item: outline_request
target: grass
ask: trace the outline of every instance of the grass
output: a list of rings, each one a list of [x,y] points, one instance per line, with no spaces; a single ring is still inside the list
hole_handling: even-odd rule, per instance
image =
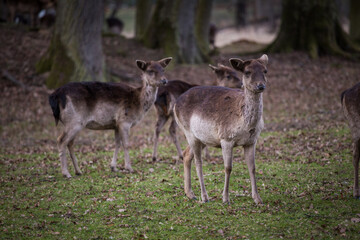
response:
[[[130,174],[124,172],[112,173],[109,168],[112,151],[77,150],[83,176],[76,176],[69,180],[62,177],[57,152],[51,152],[13,155],[1,153],[0,178],[1,189],[0,206],[0,238],[5,239],[137,239],[253,239],[333,239],[340,238],[355,239],[360,234],[360,213],[359,200],[352,198],[352,175],[351,154],[349,149],[331,155],[325,165],[315,154],[313,161],[303,161],[307,156],[289,161],[291,151],[286,151],[294,137],[305,133],[297,131],[286,132],[264,132],[258,146],[257,165],[257,183],[264,205],[255,205],[251,197],[251,190],[248,171],[239,150],[235,151],[235,161],[230,184],[231,205],[222,204],[222,193],[224,177],[224,171],[221,159],[217,158],[204,163],[205,182],[211,202],[204,204],[186,198],[183,191],[183,165],[175,165],[172,156],[176,154],[175,148],[171,145],[167,148],[161,144],[160,153],[162,160],[154,163],[150,161],[151,146],[141,149],[132,149],[130,153],[136,173]],[[266,149],[266,144],[277,144],[283,156],[264,154],[262,148]],[[341,128],[337,130],[332,128],[326,133],[330,136],[344,137],[349,133]],[[200,191],[194,166],[192,176],[192,184],[195,194],[200,198]],[[219,156],[220,152],[212,150],[213,156]],[[69,171],[73,172],[72,164]]]

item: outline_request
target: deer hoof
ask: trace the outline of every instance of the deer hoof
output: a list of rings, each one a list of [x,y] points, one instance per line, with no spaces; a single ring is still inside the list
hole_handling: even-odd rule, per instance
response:
[[[192,191],[188,193],[186,193],[186,195],[187,197],[192,200],[197,200],[197,199],[194,193]]]
[[[70,179],[71,177],[72,176],[68,173],[63,173],[63,176],[66,178]]]
[[[116,166],[111,166],[111,171],[114,172],[118,172],[119,171]]]
[[[83,174],[82,173],[81,171],[77,171],[75,174],[79,176]]]
[[[131,173],[135,172],[134,171],[132,167],[130,166],[125,166],[125,169]]]
[[[257,205],[259,204],[263,204],[262,199],[259,197],[255,197],[254,200]]]
[[[152,159],[153,163],[154,162],[158,159],[157,158],[153,156]]]

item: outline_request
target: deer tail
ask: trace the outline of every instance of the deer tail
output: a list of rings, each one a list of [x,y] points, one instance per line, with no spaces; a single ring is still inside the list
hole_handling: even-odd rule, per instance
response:
[[[49,103],[51,107],[55,121],[56,125],[57,125],[60,119],[60,102],[63,108],[64,108],[66,104],[66,97],[65,95],[60,93],[57,91],[56,91],[50,95],[49,98]]]
[[[343,100],[345,95],[347,91],[348,90],[346,90],[342,92],[341,97],[341,103],[343,106]]]

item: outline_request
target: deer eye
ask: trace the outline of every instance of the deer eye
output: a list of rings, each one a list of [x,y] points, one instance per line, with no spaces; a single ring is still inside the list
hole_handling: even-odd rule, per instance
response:
[[[245,71],[245,76],[248,77],[252,74],[251,73],[250,71]]]
[[[152,75],[156,72],[152,70],[148,70],[147,73],[151,75]]]
[[[229,75],[225,77],[229,80],[231,79],[231,76]]]
[[[265,75],[267,72],[266,68],[263,72],[264,72]]]

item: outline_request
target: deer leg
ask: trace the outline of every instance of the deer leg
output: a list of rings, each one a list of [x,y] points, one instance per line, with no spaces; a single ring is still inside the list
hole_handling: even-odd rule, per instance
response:
[[[223,193],[223,203],[230,203],[229,196],[229,187],[230,177],[232,169],[232,161],[233,155],[232,157],[233,144],[229,142],[223,141],[221,143],[222,152],[224,161],[225,173],[225,181]]]
[[[70,156],[72,160],[75,170],[75,174],[77,175],[81,175],[82,173],[78,165],[76,156],[75,156],[73,148],[74,141],[74,137],[68,144],[67,146],[70,154]]]
[[[111,171],[116,172],[118,171],[117,166],[117,159],[120,146],[121,140],[120,136],[119,129],[115,129],[115,148],[112,160],[110,165]]]
[[[209,201],[208,194],[207,194],[204,182],[202,166],[201,152],[203,147],[201,142],[196,141],[195,143],[191,145],[192,150],[194,154],[195,160],[196,169],[200,184],[201,192],[201,196],[203,204],[204,203]]]
[[[191,185],[191,166],[192,160],[194,156],[193,152],[191,150],[190,146],[187,146],[183,153],[184,158],[183,162],[184,166],[184,190],[187,197],[191,199],[196,199],[195,195],[192,190]]]
[[[176,132],[177,124],[174,118],[173,118],[170,126],[169,129],[170,136],[171,136],[174,143],[176,147],[178,154],[179,159],[183,159],[182,151],[179,143],[178,140]]]
[[[69,129],[65,129],[63,133],[58,137],[58,145],[60,158],[61,164],[62,173],[64,177],[71,178],[71,176],[68,170],[68,167],[66,153],[66,148],[69,144],[75,137],[76,135],[82,128],[81,126],[76,126]]]
[[[155,128],[153,140],[154,140],[154,147],[152,157],[153,161],[156,161],[157,157],[158,141],[159,135],[165,123],[167,122],[168,118],[159,114],[158,115],[158,119],[156,124],[156,128]]]
[[[245,158],[248,168],[250,176],[251,185],[252,189],[252,197],[254,200],[256,204],[262,204],[262,200],[259,195],[256,183],[255,172],[255,144],[247,146],[244,146],[244,152]]]
[[[131,162],[130,160],[128,148],[129,134],[130,130],[130,126],[125,128],[120,129],[120,133],[121,141],[124,151],[125,167],[125,169],[132,173],[134,171],[131,166]]]
[[[206,146],[205,145],[204,151],[205,155],[205,159],[208,160],[210,160],[211,156],[210,158],[209,148]]]
[[[354,152],[353,157],[354,175],[354,181],[353,196],[356,198],[360,199],[359,179],[359,168],[360,150],[360,139],[354,141]]]

